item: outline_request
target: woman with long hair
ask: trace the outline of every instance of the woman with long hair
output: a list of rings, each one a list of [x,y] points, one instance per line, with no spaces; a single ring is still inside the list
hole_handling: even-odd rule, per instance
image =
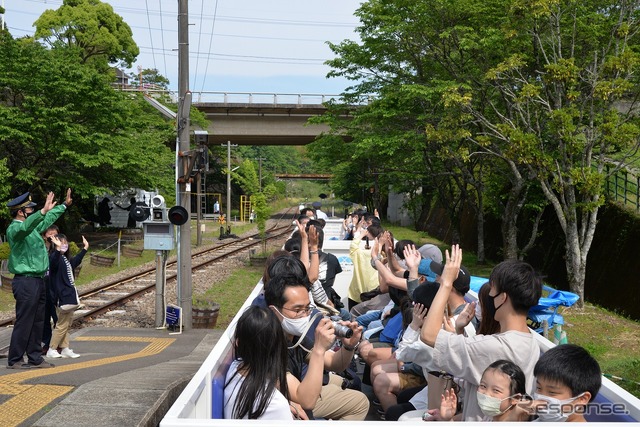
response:
[[[80,304],[78,293],[75,284],[74,270],[79,266],[89,247],[87,240],[82,235],[83,248],[76,256],[71,257],[69,251],[69,243],[65,235],[59,234],[51,236],[50,262],[49,280],[58,319],[50,341],[46,357],[51,358],[76,358],[81,356],[69,348],[70,340],[69,329],[73,320],[73,314]],[[59,346],[61,351],[56,351]]]
[[[286,338],[279,320],[271,310],[256,306],[250,306],[241,316],[236,327],[234,341],[234,358],[227,373],[224,395],[225,400],[224,417],[231,419],[293,419],[290,407],[286,376],[287,372],[288,354]]]

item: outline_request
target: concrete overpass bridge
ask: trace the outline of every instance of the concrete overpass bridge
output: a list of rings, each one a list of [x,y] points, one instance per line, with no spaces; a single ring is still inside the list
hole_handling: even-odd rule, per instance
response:
[[[329,126],[307,124],[309,118],[324,114],[327,109],[323,104],[333,99],[338,100],[340,95],[310,94],[285,94],[250,92],[192,92],[192,105],[204,113],[211,124],[208,129],[208,143],[212,144],[229,142],[240,145],[305,145],[313,141],[318,135],[329,130]],[[148,99],[153,106],[153,91],[147,91]],[[165,114],[175,114],[171,112],[161,111]],[[154,104],[157,109],[162,108]]]

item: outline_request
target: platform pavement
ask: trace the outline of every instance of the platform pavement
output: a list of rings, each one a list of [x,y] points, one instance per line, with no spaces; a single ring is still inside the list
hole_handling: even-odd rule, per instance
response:
[[[157,426],[166,412],[207,356],[224,331],[218,330],[193,329],[178,335],[171,335],[165,330],[131,328],[87,328],[74,333],[71,340],[71,347],[82,357],[75,359],[50,359],[56,366],[50,369],[4,369],[7,359],[0,359],[0,411],[5,425],[48,427],[55,426]],[[12,329],[0,330],[0,343],[7,342]]]

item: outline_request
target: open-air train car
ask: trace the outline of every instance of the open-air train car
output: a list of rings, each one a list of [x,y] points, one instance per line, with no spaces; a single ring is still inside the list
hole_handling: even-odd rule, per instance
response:
[[[174,403],[159,425],[163,427],[208,426],[237,426],[258,423],[263,426],[283,426],[282,421],[263,421],[229,420],[222,419],[223,407],[223,389],[225,373],[231,359],[232,341],[236,323],[243,311],[261,291],[261,286],[257,285],[200,368]],[[599,407],[606,409],[600,413],[587,416],[588,420],[594,422],[640,422],[640,400],[608,379],[603,376],[601,389],[594,402],[600,403]],[[336,220],[329,220],[325,230],[324,251],[334,253],[341,263],[343,272],[336,277],[334,288],[343,298],[346,306],[347,289],[353,272],[351,261],[349,257],[349,241],[335,240],[339,225]],[[423,425],[423,421],[392,422],[388,421],[340,421],[340,426],[370,426],[382,423],[400,423],[404,426]],[[539,334],[535,335],[542,353],[555,345]],[[299,421],[307,424],[327,425],[327,421],[319,420],[317,421]]]

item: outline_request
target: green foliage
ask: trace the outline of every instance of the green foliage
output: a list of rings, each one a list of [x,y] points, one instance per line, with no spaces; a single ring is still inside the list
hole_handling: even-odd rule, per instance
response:
[[[242,188],[246,194],[251,195],[257,194],[260,190],[259,178],[254,166],[253,162],[247,159],[243,161],[238,170],[231,172],[232,179],[239,183]]]
[[[80,248],[75,242],[71,241],[70,243],[69,241],[69,252],[71,257],[72,257],[78,254],[81,250]]]
[[[150,189],[158,188],[168,193],[173,187],[173,156],[170,149],[176,137],[172,123],[162,119],[140,96],[121,93],[111,88],[111,77],[81,63],[73,50],[60,47],[50,50],[29,39],[13,40],[8,33],[0,34],[0,86],[4,88],[0,95],[0,178],[0,192],[6,192],[9,184],[11,194],[27,190],[42,194],[53,189],[59,195],[66,187],[72,187],[77,197],[90,197],[103,191],[134,187]]]
[[[256,224],[260,235],[263,239],[266,234],[266,222],[269,218],[271,213],[267,200],[264,194],[260,192],[253,195],[251,199],[253,208],[255,212],[256,216]]]
[[[133,38],[131,28],[113,10],[112,6],[99,0],[64,0],[62,6],[56,10],[47,10],[33,23],[36,27],[35,38],[44,40],[49,46],[57,48],[72,47],[80,56],[83,63],[93,63],[97,68],[104,69],[108,63],[114,64],[120,61],[128,68],[135,60],[140,52]]]
[[[10,251],[10,247],[8,242],[2,242],[4,243],[0,243],[0,260],[5,260],[9,258]]]
[[[167,89],[170,82],[169,79],[159,73],[158,69],[144,69],[141,71],[142,77],[142,83],[148,85],[152,85],[158,89]]]
[[[332,69],[328,76],[342,76],[355,82],[343,96],[342,105],[330,105],[328,114],[319,120],[331,126],[332,132],[310,147],[314,160],[329,166],[343,159],[332,185],[340,195],[374,185],[410,192],[410,188],[422,187],[422,195],[438,194],[439,204],[447,208],[455,226],[462,205],[471,205],[478,215],[485,209],[485,187],[500,189],[504,203],[486,203],[500,212],[506,257],[518,256],[517,243],[518,224],[529,212],[542,210],[541,202],[528,200],[531,194],[541,195],[553,208],[567,238],[567,272],[575,292],[579,292],[584,280],[584,264],[591,243],[606,177],[604,166],[613,152],[619,162],[609,174],[637,155],[640,139],[640,120],[637,114],[640,35],[636,3],[551,0],[533,1],[515,0],[506,7],[503,1],[457,0],[449,1],[370,0],[358,8],[360,43],[348,40],[330,46],[337,57],[328,62]],[[362,107],[348,107],[372,93],[375,99]],[[414,197],[424,198],[413,206],[430,207],[427,199],[414,192]],[[343,134],[351,137],[349,142],[342,141]]]

